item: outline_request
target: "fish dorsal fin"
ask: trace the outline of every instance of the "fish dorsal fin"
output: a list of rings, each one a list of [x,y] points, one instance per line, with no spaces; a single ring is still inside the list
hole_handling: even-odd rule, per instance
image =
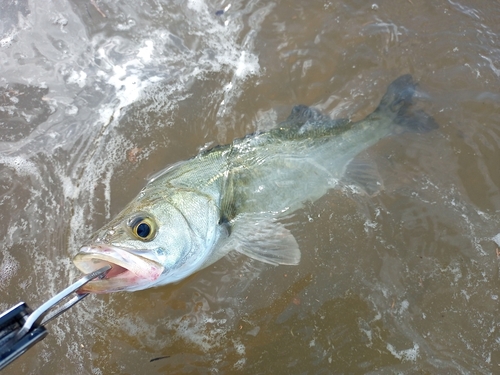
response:
[[[169,165],[163,169],[149,176],[148,177],[148,183],[150,183],[158,179],[169,172],[170,172],[175,169],[188,162],[187,160],[182,160],[184,161],[179,161],[170,165]]]
[[[305,105],[297,105],[292,108],[291,113],[285,121],[279,124],[282,127],[295,127],[299,128],[308,122],[310,123],[317,122],[332,121],[328,116],[322,114],[321,112],[314,108],[309,107]]]
[[[291,113],[285,121],[279,124],[279,126],[284,127],[295,127],[299,128],[307,124],[317,124],[320,126],[325,124],[329,124],[333,121],[329,116],[322,113],[318,110],[312,107],[304,105],[297,105],[292,108]]]
[[[342,127],[350,123],[349,119],[337,119],[335,120],[314,108],[303,105],[296,105],[292,110],[290,114],[286,120],[278,125],[278,128],[291,130],[295,130],[297,134],[302,135],[312,131],[315,132],[329,130]]]
[[[277,221],[273,213],[245,213],[237,215],[231,223],[231,229],[230,240],[226,245],[237,251],[254,259],[267,263],[275,265],[297,265],[300,260],[300,252],[299,247],[294,237],[288,229],[282,224]]]

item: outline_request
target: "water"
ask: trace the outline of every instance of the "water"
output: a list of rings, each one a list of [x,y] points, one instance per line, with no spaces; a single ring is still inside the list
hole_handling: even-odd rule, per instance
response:
[[[383,140],[359,156],[374,161],[384,188],[371,197],[346,186],[333,191],[300,211],[293,230],[303,253],[299,267],[273,267],[233,254],[179,284],[138,292],[91,297],[49,325],[50,335],[3,372],[7,374],[268,373],[491,374],[500,372],[499,262],[493,237],[500,232],[500,28],[500,5],[493,1],[326,1],[159,1],[115,2],[99,0],[37,2],[21,0],[0,4],[0,205],[2,249],[0,253],[0,308],[4,310],[23,299],[34,308],[80,276],[70,260],[84,240],[133,198],[151,175],[174,162],[191,157],[201,149],[225,143],[285,119],[294,104],[310,104],[333,117],[362,118],[374,109],[389,83],[401,74],[410,73],[420,82],[423,109],[434,116],[441,128],[428,134],[403,133]]]

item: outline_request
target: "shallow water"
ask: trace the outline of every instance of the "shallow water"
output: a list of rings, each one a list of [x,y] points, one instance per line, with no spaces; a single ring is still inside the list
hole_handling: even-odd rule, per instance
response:
[[[222,144],[285,119],[294,104],[312,105],[331,116],[359,120],[374,110],[390,81],[409,72],[420,82],[422,107],[435,118],[441,128],[426,134],[404,133],[382,140],[359,156],[375,163],[383,188],[371,197],[347,186],[334,190],[299,212],[292,228],[302,251],[301,265],[272,267],[233,253],[179,284],[139,292],[90,297],[48,326],[50,335],[4,371],[8,374],[266,373],[487,374],[500,372],[499,262],[493,237],[500,232],[500,4],[493,1],[344,1],[152,1],[122,2],[99,0],[37,2],[23,0],[0,4],[0,206],[2,249],[0,253],[0,308],[4,310],[23,299],[34,308],[80,276],[70,259],[89,235],[117,213],[145,184],[148,177],[169,164],[194,156],[200,149]]]

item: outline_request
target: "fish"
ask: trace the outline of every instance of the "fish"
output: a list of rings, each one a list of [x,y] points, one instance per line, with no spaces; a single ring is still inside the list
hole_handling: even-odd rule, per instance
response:
[[[316,109],[303,105],[296,105],[287,119],[266,132],[258,132],[202,152],[190,159],[176,163],[154,176],[131,202],[105,226],[94,233],[72,260],[81,272],[88,273],[107,265],[112,267],[104,278],[89,282],[81,291],[88,293],[106,293],[122,291],[136,291],[178,282],[214,263],[233,250],[256,260],[275,265],[298,265],[301,253],[296,239],[284,222],[307,202],[313,202],[324,195],[346,176],[346,170],[358,154],[386,137],[406,131],[424,133],[439,127],[434,118],[413,104],[418,88],[410,74],[405,74],[391,83],[376,109],[363,120],[355,122],[348,119],[333,119]]]

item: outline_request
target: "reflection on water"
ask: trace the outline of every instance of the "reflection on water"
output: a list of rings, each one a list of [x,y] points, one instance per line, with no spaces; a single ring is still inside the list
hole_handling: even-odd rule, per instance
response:
[[[4,2],[0,7],[0,203],[2,250],[0,254],[0,308],[5,309],[23,299],[34,308],[78,277],[70,259],[84,239],[119,211],[144,185],[147,177],[170,163],[191,157],[200,149],[270,127],[286,117],[294,104],[313,105],[333,117],[362,118],[373,110],[389,82],[408,72],[421,82],[423,107],[441,124],[439,130],[425,134],[399,134],[383,140],[360,156],[374,161],[384,189],[369,197],[346,185],[302,209],[291,228],[303,252],[299,267],[271,267],[234,253],[179,284],[139,292],[92,297],[49,326],[51,335],[4,371],[13,374],[52,373],[273,373],[497,373],[500,367],[498,259],[493,238],[500,230],[500,142],[499,101],[500,61],[499,4],[467,0],[441,2],[423,1],[340,2],[320,1],[276,2],[190,0],[186,2],[142,1],[125,4],[107,1]]]

